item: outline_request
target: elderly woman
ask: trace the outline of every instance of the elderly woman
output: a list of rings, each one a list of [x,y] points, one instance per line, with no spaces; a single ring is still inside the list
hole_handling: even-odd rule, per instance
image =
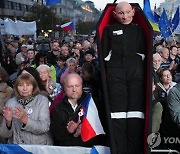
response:
[[[50,104],[52,103],[54,99],[57,95],[59,93],[62,91],[61,85],[59,83],[55,83],[51,78],[51,70],[49,66],[45,64],[41,64],[43,65],[40,65],[36,68],[39,73],[40,77],[42,81],[42,83],[45,87],[45,89],[48,94],[49,101],[51,102]]]
[[[63,74],[61,75],[60,82],[62,84],[64,79],[69,73],[76,72],[76,73],[80,72],[80,69],[82,68],[78,67],[77,62],[78,61],[74,58],[71,57],[66,60],[66,65],[67,67]]]
[[[0,128],[0,135],[4,137],[9,139],[9,143],[22,144],[38,144],[51,145],[52,143],[51,137],[49,133],[50,121],[49,108],[48,104],[48,100],[45,96],[39,95],[39,89],[36,81],[31,75],[27,74],[21,74],[17,79],[15,83],[14,88],[15,97],[14,97],[7,102],[6,105],[3,110],[3,116],[4,116],[2,124]]]

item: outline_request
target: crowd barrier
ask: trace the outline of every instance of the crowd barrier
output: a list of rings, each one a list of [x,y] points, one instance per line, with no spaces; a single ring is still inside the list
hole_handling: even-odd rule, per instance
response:
[[[72,154],[70,153],[77,154],[110,154],[110,149],[109,147],[101,146],[95,146],[91,148],[87,148],[78,146],[57,146],[39,145],[26,145],[8,144],[0,144],[0,154],[35,154]]]

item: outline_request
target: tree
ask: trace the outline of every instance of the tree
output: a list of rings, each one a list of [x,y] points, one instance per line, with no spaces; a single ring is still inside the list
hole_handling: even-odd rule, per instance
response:
[[[54,12],[53,11],[54,8],[52,7],[49,8],[44,5],[34,4],[31,9],[31,13],[32,12],[28,17],[28,19],[32,21],[36,21],[37,25],[37,30],[39,34],[42,30],[46,31],[52,29],[50,30],[54,30],[55,25],[60,23],[60,19],[56,17]]]
[[[93,22],[85,22],[79,21],[77,25],[76,26],[76,31],[80,34],[90,34],[94,29],[95,31],[96,24],[98,23],[91,21]]]

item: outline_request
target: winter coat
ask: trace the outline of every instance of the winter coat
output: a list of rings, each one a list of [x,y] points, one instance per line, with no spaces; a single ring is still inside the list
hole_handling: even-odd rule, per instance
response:
[[[2,124],[0,128],[0,135],[3,137],[9,138],[9,142],[11,143],[18,144],[36,144],[51,145],[52,141],[51,137],[49,133],[50,121],[50,116],[49,109],[48,100],[45,96],[39,95],[37,95],[32,102],[31,102],[24,106],[24,109],[28,117],[28,119],[27,123],[23,128],[23,123],[15,118],[14,116],[12,120],[12,125],[10,129],[7,128],[5,118],[3,118],[3,120]],[[10,106],[14,109],[22,105],[17,102],[17,101],[16,97],[11,98],[6,104],[6,106]]]

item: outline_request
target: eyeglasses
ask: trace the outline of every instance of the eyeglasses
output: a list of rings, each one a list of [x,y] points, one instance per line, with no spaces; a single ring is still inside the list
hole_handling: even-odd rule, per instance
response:
[[[162,75],[162,77],[168,77],[168,78],[172,76],[171,74],[165,74],[167,75]]]
[[[70,66],[68,67],[77,66],[75,65],[71,64],[67,66]]]

